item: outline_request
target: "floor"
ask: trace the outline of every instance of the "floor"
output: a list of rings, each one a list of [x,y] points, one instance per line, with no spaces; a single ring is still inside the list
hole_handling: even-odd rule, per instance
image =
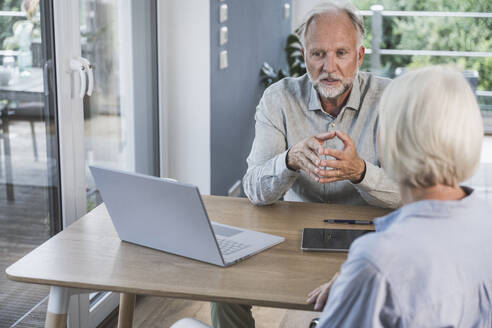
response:
[[[11,139],[14,168],[15,194],[15,203],[8,202],[6,198],[3,159],[0,154],[0,302],[0,327],[43,327],[47,303],[48,287],[17,283],[8,281],[3,273],[6,267],[38,245],[49,237],[49,220],[47,204],[47,177],[43,170],[48,164],[42,155],[45,150],[45,143],[38,142],[40,157],[36,160],[33,155],[29,124],[17,121],[11,128]],[[194,317],[209,324],[209,304],[205,302],[198,302],[151,297],[139,297],[134,321],[136,327],[168,327],[182,317]],[[266,308],[253,308],[258,327],[305,327],[316,313]],[[480,195],[492,202],[492,137],[487,137],[484,142],[481,164],[475,175],[464,184],[473,186]],[[40,123],[36,123],[36,133],[40,136],[44,136],[44,126]],[[110,318],[102,327],[116,327],[115,318]],[[98,148],[92,155],[98,159],[98,151],[103,155],[110,153]],[[115,139],[110,147],[113,151],[119,147],[119,142]],[[94,145],[100,143],[96,140],[103,136],[95,136]],[[98,124],[104,124],[101,120]],[[116,135],[119,131],[113,131]]]
[[[3,272],[8,266],[42,243],[50,237],[48,200],[48,191],[43,168],[46,164],[46,160],[34,158],[29,124],[25,122],[16,122],[11,125],[11,141],[13,169],[16,176],[14,190],[14,201],[6,200],[5,171],[3,156],[0,163],[0,223],[0,327],[10,327],[19,322],[23,315],[45,299],[49,290],[47,287],[29,284],[16,283],[8,280]],[[38,142],[39,155],[45,152],[45,144]],[[37,132],[44,129],[41,123],[36,123]],[[44,138],[38,138],[39,141]]]
[[[4,153],[2,138],[0,138],[0,269],[0,328],[7,327],[43,327],[45,311],[41,313],[35,309],[43,306],[43,301],[48,294],[49,288],[36,285],[16,283],[7,279],[4,271],[11,264],[45,241],[50,237],[50,221],[48,187],[50,185],[48,169],[53,165],[47,157],[47,136],[44,122],[35,122],[35,131],[38,156],[35,158],[30,124],[26,121],[11,121],[9,125],[9,137],[11,149],[10,161],[12,165],[12,183],[14,187],[14,200],[7,200],[6,193],[6,159]],[[101,115],[86,121],[85,134],[93,137],[87,138],[86,151],[91,158],[104,163],[112,162],[125,163],[121,157],[122,149],[119,138],[121,134],[120,119],[115,116]],[[95,206],[94,200],[90,199],[87,206]],[[88,169],[85,178],[91,177]],[[88,179],[89,186],[92,182]]]

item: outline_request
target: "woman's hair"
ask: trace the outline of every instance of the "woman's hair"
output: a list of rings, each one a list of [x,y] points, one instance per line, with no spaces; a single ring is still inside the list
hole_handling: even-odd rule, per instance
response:
[[[471,88],[461,73],[449,67],[434,66],[408,72],[392,81],[383,93],[379,106],[379,152],[383,167],[390,177],[396,181],[411,187],[424,188],[439,184],[454,186],[472,176],[479,163],[483,136],[483,123],[477,102]]]

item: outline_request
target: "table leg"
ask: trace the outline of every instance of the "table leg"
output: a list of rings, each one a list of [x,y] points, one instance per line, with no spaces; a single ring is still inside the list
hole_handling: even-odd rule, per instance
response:
[[[119,314],[118,321],[118,328],[131,328],[133,325],[133,321],[134,311],[136,300],[136,295],[128,293],[121,293],[120,296]]]
[[[67,313],[71,294],[68,288],[52,286],[50,291],[47,314],[46,317],[45,328],[62,328],[66,327],[67,321]]]

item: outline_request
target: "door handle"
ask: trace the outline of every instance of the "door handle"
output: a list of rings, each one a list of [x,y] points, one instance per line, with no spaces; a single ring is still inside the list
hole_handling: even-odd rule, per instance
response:
[[[84,64],[78,59],[71,59],[70,63],[70,67],[72,71],[77,71],[79,72],[80,82],[80,86],[79,97],[83,99],[86,89],[86,68]]]
[[[71,59],[70,63],[70,67],[72,71],[78,71],[80,80],[80,85],[79,98],[83,98],[86,93],[89,96],[91,96],[93,92],[94,87],[93,68],[92,64],[85,58],[81,57],[77,57],[79,58]]]
[[[46,60],[43,66],[43,76],[44,92],[45,96],[49,96],[50,92],[51,89],[54,85],[51,72],[53,68],[53,63],[52,59]]]
[[[93,92],[94,83],[93,76],[93,66],[86,58],[80,57],[78,59],[84,66],[86,70],[87,76],[88,77],[87,90],[86,94],[89,96],[91,96]]]

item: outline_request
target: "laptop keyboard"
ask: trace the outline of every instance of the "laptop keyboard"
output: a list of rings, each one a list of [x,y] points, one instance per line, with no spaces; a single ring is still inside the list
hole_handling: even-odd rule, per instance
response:
[[[251,246],[249,245],[244,244],[228,239],[223,239],[219,237],[217,237],[217,241],[219,245],[219,247],[222,253],[222,255],[229,255],[244,249]]]

